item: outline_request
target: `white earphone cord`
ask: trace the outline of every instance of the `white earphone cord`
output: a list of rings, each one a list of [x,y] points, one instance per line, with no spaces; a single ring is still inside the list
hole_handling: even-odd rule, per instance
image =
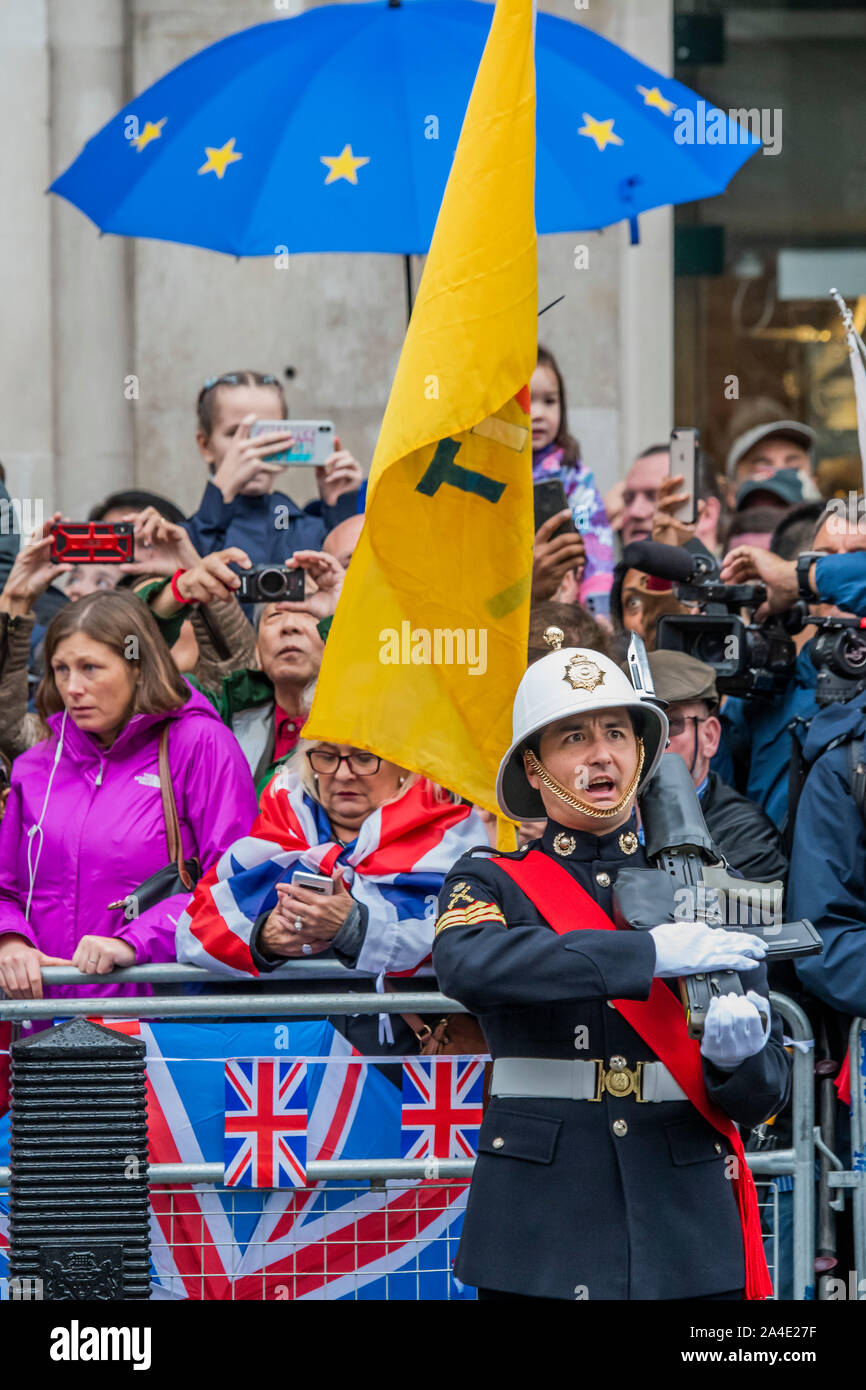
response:
[[[62,753],[68,711],[64,710],[58,743],[39,819],[36,825],[31,827],[28,832],[27,859],[29,886],[24,916],[28,923],[38,866],[42,851],[43,839],[42,823],[46,813],[48,801],[56,770]],[[31,864],[31,857],[34,839],[38,834],[39,840],[35,861]]]

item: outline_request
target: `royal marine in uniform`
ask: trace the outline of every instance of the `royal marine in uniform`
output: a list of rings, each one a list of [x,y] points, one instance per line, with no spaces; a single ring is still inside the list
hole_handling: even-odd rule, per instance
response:
[[[767,1296],[769,1287],[752,1184],[735,1125],[751,1128],[779,1110],[789,1093],[790,1069],[778,1019],[770,1017],[761,941],[692,922],[666,922],[646,932],[612,928],[613,890],[621,865],[647,865],[633,810],[638,789],[654,771],[667,743],[667,717],[613,662],[592,650],[556,650],[528,668],[515,699],[513,741],[500,767],[496,796],[504,813],[516,820],[549,817],[542,838],[511,855],[476,849],[459,859],[442,887],[433,958],[441,988],[479,1017],[494,1061],[490,1103],[485,1113],[455,1273],[484,1297],[638,1300]],[[701,1044],[688,1038],[676,980],[680,975],[725,967],[740,971],[745,995],[713,999]]]

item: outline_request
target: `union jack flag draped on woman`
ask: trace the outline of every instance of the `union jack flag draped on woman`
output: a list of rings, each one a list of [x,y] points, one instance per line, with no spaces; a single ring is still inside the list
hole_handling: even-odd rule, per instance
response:
[[[259,975],[249,946],[257,918],[277,905],[276,883],[290,881],[296,870],[331,875],[339,868],[354,900],[365,910],[366,930],[355,968],[375,974],[412,972],[431,955],[438,894],[446,873],[466,850],[488,842],[482,820],[470,806],[454,803],[425,778],[414,782],[401,797],[374,810],[363,823],[355,840],[344,846],[335,840],[326,813],[287,769],[277,773],[263,793],[258,816],[249,835],[233,844],[200,882],[177,928],[177,959],[237,978]]]

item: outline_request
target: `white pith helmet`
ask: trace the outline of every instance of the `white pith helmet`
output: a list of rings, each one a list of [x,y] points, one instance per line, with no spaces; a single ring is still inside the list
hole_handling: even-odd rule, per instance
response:
[[[530,785],[525,772],[522,749],[527,739],[547,726],[572,714],[619,708],[626,708],[633,718],[636,732],[644,741],[644,763],[638,791],[652,776],[664,751],[668,737],[668,719],[662,708],[650,696],[635,689],[627,675],[610,659],[594,650],[570,647],[554,651],[531,665],[522,678],[513,703],[513,742],[500,763],[496,788],[497,800],[504,813],[515,821],[543,818],[547,815],[540,793]]]

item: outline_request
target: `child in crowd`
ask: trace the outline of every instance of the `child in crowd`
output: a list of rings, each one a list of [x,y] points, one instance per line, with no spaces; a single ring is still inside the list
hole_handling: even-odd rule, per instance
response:
[[[531,412],[534,482],[560,477],[577,527],[583,537],[586,554],[586,564],[576,593],[562,595],[569,599],[577,599],[597,617],[608,617],[614,562],[613,538],[602,498],[596,488],[593,473],[581,462],[578,442],[568,432],[565,390],[561,372],[552,354],[539,345],[537,367],[531,378]]]
[[[357,497],[362,478],[359,465],[349,452],[338,448],[315,473],[320,496],[301,510],[287,495],[273,490],[277,478],[287,465],[268,463],[268,457],[287,448],[291,431],[250,438],[250,426],[256,419],[283,420],[289,415],[283,388],[275,376],[244,369],[207,380],[198,395],[196,443],[211,475],[199,507],[185,526],[200,556],[235,546],[246,551],[254,563],[282,563],[298,549],[320,549],[326,533],[357,510]]]

